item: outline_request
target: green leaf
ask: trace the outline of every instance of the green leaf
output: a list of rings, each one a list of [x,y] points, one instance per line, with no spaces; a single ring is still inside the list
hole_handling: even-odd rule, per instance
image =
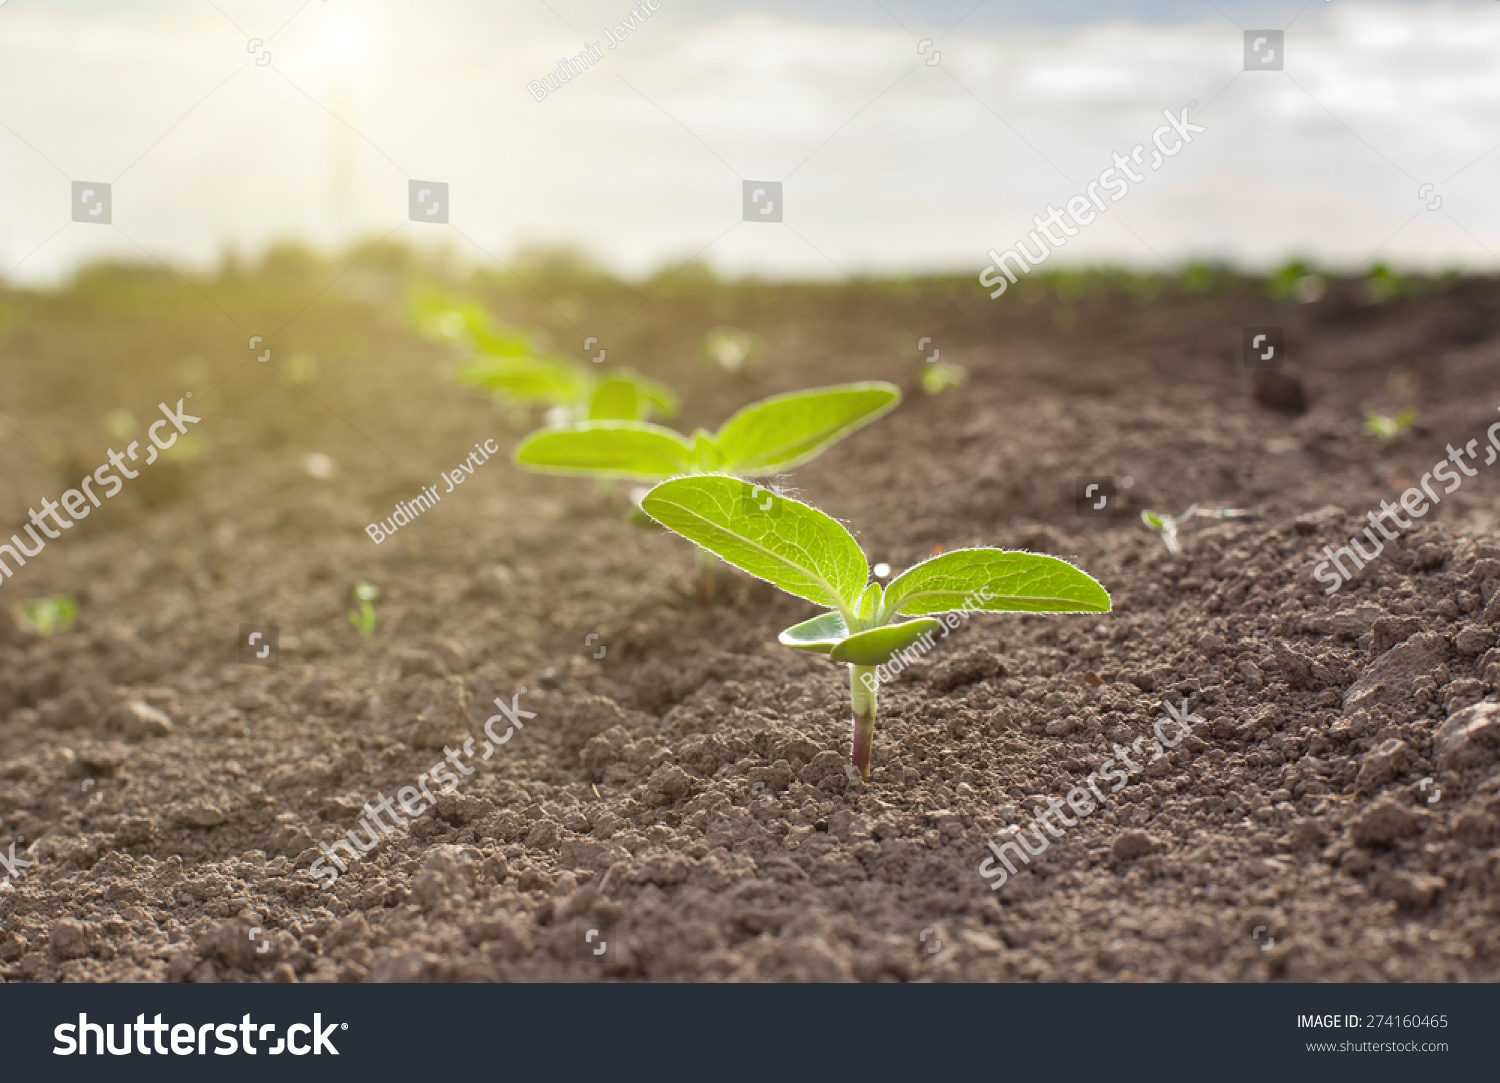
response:
[[[645,377],[629,369],[622,368],[609,371],[594,391],[589,401],[589,418],[596,420],[645,420],[653,412],[669,417],[677,412],[681,402],[671,388],[664,384]]]
[[[481,305],[471,300],[451,298],[432,290],[425,290],[412,302],[411,311],[413,321],[420,333],[432,340],[453,343],[474,342],[480,335],[491,334],[489,317]]]
[[[703,343],[704,356],[731,373],[738,372],[743,365],[754,357],[756,350],[756,342],[752,335],[730,328],[720,328],[709,332]]]
[[[642,420],[644,415],[644,399],[635,385],[630,380],[611,377],[604,380],[595,388],[588,404],[588,420]]]
[[[453,372],[454,380],[460,385],[489,392],[503,399],[514,399],[526,402],[546,402],[561,405],[571,405],[581,397],[583,385],[580,371],[568,362],[529,358],[510,358],[478,355],[458,365]]]
[[[1111,607],[1109,596],[1100,584],[1085,573],[1058,558],[1036,554],[981,548],[954,550],[913,566],[886,586],[886,612],[922,615],[965,609],[998,612],[1108,612]]]
[[[868,579],[868,564],[857,542],[842,525],[815,508],[740,479],[717,474],[678,478],[658,484],[643,500],[642,507],[653,519],[733,565],[793,595],[849,615]]]
[[[867,628],[874,624],[880,615],[883,603],[883,588],[879,582],[871,582],[865,589],[859,600],[855,610],[858,621],[863,628]]]
[[[786,471],[816,456],[830,445],[880,417],[898,404],[902,395],[895,386],[881,381],[835,386],[774,396],[740,410],[723,425],[714,439],[723,458],[723,469],[744,476],[756,476]]]
[[[888,625],[852,635],[838,643],[829,653],[832,659],[857,665],[873,666],[882,664],[926,635],[941,628],[943,623],[935,618],[925,617],[897,624]]]
[[[843,618],[838,611],[828,611],[784,630],[779,635],[779,642],[786,646],[827,655],[839,642],[847,637],[848,631]]]
[[[675,416],[680,407],[680,398],[671,387],[661,382],[641,375],[629,369],[619,369],[618,375],[631,381],[642,398],[663,417],[668,418]]]
[[[524,440],[515,450],[514,461],[520,466],[543,473],[628,478],[655,481],[686,472],[693,468],[692,447],[687,440],[671,430],[644,422],[628,421],[592,421],[541,430]]]
[[[722,467],[722,457],[711,435],[703,429],[696,429],[693,435],[693,451],[696,473],[707,473],[719,471]]]
[[[530,347],[526,337],[516,333],[495,333],[485,328],[470,326],[468,333],[480,350],[486,355],[509,358],[526,358],[530,352]]]
[[[950,388],[963,387],[967,377],[966,370],[962,367],[942,361],[924,365],[920,379],[923,390],[929,395],[937,395]]]
[[[33,601],[21,601],[20,606],[23,617],[40,635],[48,636],[71,629],[76,622],[79,610],[76,600],[72,595],[59,594]]]
[[[1405,408],[1393,418],[1375,411],[1367,414],[1364,426],[1366,432],[1387,441],[1392,440],[1401,435],[1414,423],[1416,416],[1415,409]]]

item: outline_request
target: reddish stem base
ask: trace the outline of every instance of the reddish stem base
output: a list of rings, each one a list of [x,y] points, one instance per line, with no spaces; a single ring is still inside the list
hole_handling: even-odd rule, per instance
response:
[[[851,760],[852,764],[859,770],[862,780],[868,781],[873,755],[873,718],[863,719],[856,715],[854,721]]]

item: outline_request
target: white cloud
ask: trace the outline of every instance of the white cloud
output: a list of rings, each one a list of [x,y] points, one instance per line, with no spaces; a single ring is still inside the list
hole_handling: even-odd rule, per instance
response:
[[[0,272],[35,249],[14,277],[44,281],[105,253],[139,257],[132,240],[160,258],[207,266],[230,243],[249,250],[286,236],[328,245],[395,229],[400,240],[436,240],[483,259],[450,229],[405,223],[407,176],[450,182],[453,225],[496,254],[527,242],[576,243],[626,271],[643,272],[712,244],[703,257],[728,270],[837,276],[844,269],[979,268],[989,247],[1011,244],[1050,203],[1057,205],[1160,123],[1160,112],[1198,99],[1209,131],[1115,210],[1169,261],[1207,253],[1258,265],[1294,254],[1358,264],[1419,210],[1381,256],[1414,264],[1495,267],[1500,249],[1500,210],[1490,196],[1500,172],[1500,151],[1445,181],[1500,140],[1500,89],[1491,72],[1500,43],[1500,5],[1318,5],[1288,31],[1288,73],[1240,73],[1241,33],[1211,12],[1170,23],[1127,22],[1111,4],[1107,21],[1010,27],[979,14],[937,42],[942,65],[927,67],[911,35],[890,19],[818,21],[817,8],[771,15],[671,0],[601,62],[539,104],[524,88],[627,14],[627,0],[566,6],[571,28],[538,3],[518,12],[475,0],[437,5],[222,3],[227,19],[201,4],[160,0],[121,16],[112,5],[0,8],[0,124],[0,221]],[[1058,256],[1060,260],[1158,262],[1116,222],[1100,222]],[[738,221],[740,177],[775,180],[787,176],[786,228]],[[68,224],[69,178],[114,182],[114,228]],[[272,64],[259,68],[231,19],[273,52]],[[1423,211],[1416,184],[1437,183],[1442,210]]]

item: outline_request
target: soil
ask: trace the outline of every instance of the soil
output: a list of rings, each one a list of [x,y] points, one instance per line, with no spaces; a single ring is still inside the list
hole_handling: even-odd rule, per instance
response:
[[[563,353],[591,333],[619,360],[675,385],[687,405],[676,425],[709,427],[763,394],[851,379],[891,379],[907,390],[904,405],[788,478],[789,490],[850,524],[872,560],[901,568],[942,548],[984,544],[1063,555],[1107,585],[1115,612],[1099,616],[974,616],[882,692],[871,780],[850,778],[847,671],[777,645],[775,633],[814,609],[728,568],[703,609],[687,543],[626,524],[623,488],[525,475],[507,462],[525,423],[440,377],[445,352],[408,331],[398,293],[405,273],[370,258],[351,271],[292,260],[263,273],[187,283],[161,273],[99,272],[65,294],[1,296],[5,533],[105,460],[104,417],[123,408],[145,423],[191,389],[204,455],[155,465],[0,586],[7,602],[71,592],[81,609],[75,628],[42,638],[9,619],[0,628],[0,851],[31,860],[0,891],[0,976],[21,981],[999,981],[1493,981],[1500,977],[1500,545],[1497,470],[1482,467],[1331,597],[1313,567],[1448,454],[1500,420],[1500,286],[1453,280],[1378,305],[1344,282],[1313,304],[1271,303],[1256,283],[1230,279],[1205,292],[1108,280],[1064,291],[1030,283],[991,303],[965,282],[835,288],[540,282],[538,294],[502,278],[478,286],[503,321],[544,330]],[[998,841],[1164,719],[1168,703],[1201,717],[1187,737],[995,890],[979,871]],[[421,819],[386,836],[326,888],[309,870],[384,795],[396,796],[515,698],[536,716]],[[1263,517],[1188,522],[1175,558],[1138,515],[1196,504],[1263,510]],[[703,334],[723,324],[759,335],[760,356],[736,376],[701,360]],[[1255,379],[1237,365],[1243,326],[1285,326],[1289,364]],[[968,386],[930,398],[917,389],[921,335],[968,371]],[[426,485],[444,499],[377,547],[363,530]],[[1361,431],[1365,412],[1413,406],[1417,424],[1387,444]],[[276,666],[239,661],[241,624],[276,626]],[[1117,497],[1097,516],[1075,510],[1077,478],[1119,478]],[[362,637],[346,618],[359,580],[380,586],[375,634]],[[449,494],[440,478],[488,438],[502,449]],[[244,346],[250,333],[274,350],[266,365]]]

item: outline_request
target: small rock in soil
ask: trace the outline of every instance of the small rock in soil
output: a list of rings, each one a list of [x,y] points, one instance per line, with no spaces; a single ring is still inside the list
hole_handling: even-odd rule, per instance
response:
[[[1122,861],[1132,860],[1155,851],[1159,846],[1158,840],[1142,830],[1129,830],[1120,834],[1112,844],[1112,851],[1115,857]]]
[[[1397,776],[1404,767],[1411,751],[1404,741],[1392,738],[1385,741],[1366,755],[1356,781],[1356,791],[1362,793],[1372,792]]]
[[[1417,816],[1394,797],[1386,797],[1373,804],[1355,819],[1351,826],[1351,839],[1359,846],[1384,846],[1397,839],[1417,834],[1420,826]]]
[[[1461,769],[1486,765],[1495,761],[1500,752],[1500,704],[1493,702],[1482,702],[1463,709],[1446,719],[1433,734],[1438,766],[1443,769]]]
[[[91,937],[88,929],[82,922],[69,918],[59,920],[53,924],[50,935],[50,940],[53,953],[58,959],[73,959],[82,958],[91,952]]]
[[[1305,413],[1308,408],[1308,398],[1302,383],[1295,377],[1277,370],[1257,369],[1253,371],[1252,388],[1252,398],[1259,405],[1268,409],[1294,415]]]
[[[109,722],[111,728],[124,732],[127,737],[133,740],[166,736],[174,730],[171,719],[163,712],[142,701],[137,700],[124,703],[111,714]]]
[[[91,727],[97,719],[97,708],[92,697],[83,688],[72,688],[62,695],[41,705],[38,710],[39,722],[50,728],[60,730]],[[170,732],[170,721],[167,728]]]
[[[1377,884],[1377,893],[1417,912],[1426,910],[1446,886],[1446,881],[1441,877],[1402,870],[1386,874],[1380,878]]]

